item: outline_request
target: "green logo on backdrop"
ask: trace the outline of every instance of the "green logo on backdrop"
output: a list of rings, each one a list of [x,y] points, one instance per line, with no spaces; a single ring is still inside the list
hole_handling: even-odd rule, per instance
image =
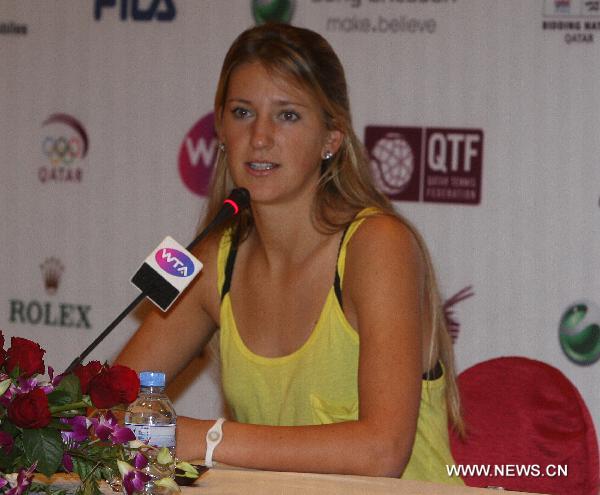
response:
[[[252,0],[252,12],[256,23],[260,25],[269,22],[290,23],[294,9],[294,0]]]
[[[591,364],[600,358],[600,311],[597,306],[588,301],[579,301],[569,306],[563,314],[559,326],[559,337],[561,346],[566,355],[575,363],[584,365]]]

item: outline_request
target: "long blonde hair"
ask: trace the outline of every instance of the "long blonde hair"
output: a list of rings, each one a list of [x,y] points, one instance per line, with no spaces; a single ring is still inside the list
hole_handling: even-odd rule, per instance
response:
[[[355,213],[366,207],[376,206],[385,214],[398,218],[411,230],[420,247],[426,267],[425,288],[431,313],[427,319],[432,326],[430,357],[430,368],[434,366],[433,358],[437,351],[445,369],[447,384],[447,405],[450,422],[461,435],[464,429],[460,409],[460,402],[456,382],[452,343],[447,329],[432,262],[423,238],[409,222],[395,211],[388,199],[374,187],[366,152],[353,130],[345,75],[341,62],[327,41],[319,34],[310,30],[283,24],[265,24],[245,31],[235,40],[226,55],[222,68],[215,97],[215,115],[217,127],[220,123],[232,72],[244,63],[259,62],[270,72],[294,82],[311,94],[321,107],[326,128],[341,131],[344,137],[340,148],[332,158],[322,162],[320,179],[313,209],[313,221],[318,229],[332,233],[346,228]],[[219,150],[203,227],[216,214],[231,189],[235,186],[228,170],[226,154]],[[252,213],[248,208],[218,230],[217,234],[233,224],[240,240],[246,238],[253,226]],[[340,211],[348,212],[343,221],[331,213]]]

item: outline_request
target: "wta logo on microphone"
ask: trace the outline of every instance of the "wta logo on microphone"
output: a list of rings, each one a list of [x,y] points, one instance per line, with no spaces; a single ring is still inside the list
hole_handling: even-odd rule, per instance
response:
[[[167,311],[177,298],[186,288],[202,269],[202,263],[176,241],[168,235],[146,259],[131,281],[137,287],[156,305],[163,311]]]
[[[185,254],[178,250],[170,248],[164,248],[158,250],[155,255],[155,260],[160,268],[168,274],[178,277],[188,277],[193,275],[195,271],[194,262]]]

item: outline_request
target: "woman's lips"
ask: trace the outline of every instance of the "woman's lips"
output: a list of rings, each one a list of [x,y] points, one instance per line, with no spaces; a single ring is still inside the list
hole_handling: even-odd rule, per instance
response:
[[[251,162],[246,162],[245,165],[248,170],[255,175],[265,175],[280,166],[278,164],[273,162],[263,161],[253,161]]]

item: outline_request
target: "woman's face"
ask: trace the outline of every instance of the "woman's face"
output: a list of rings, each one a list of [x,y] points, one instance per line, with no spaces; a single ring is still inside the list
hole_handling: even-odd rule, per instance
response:
[[[229,170],[236,186],[249,189],[254,203],[285,203],[303,198],[312,201],[320,174],[320,164],[325,151],[336,152],[340,145],[342,136],[339,131],[327,131],[320,108],[312,96],[284,78],[269,74],[262,64],[257,62],[244,64],[235,69],[231,76],[219,127],[219,137],[226,147]]]

